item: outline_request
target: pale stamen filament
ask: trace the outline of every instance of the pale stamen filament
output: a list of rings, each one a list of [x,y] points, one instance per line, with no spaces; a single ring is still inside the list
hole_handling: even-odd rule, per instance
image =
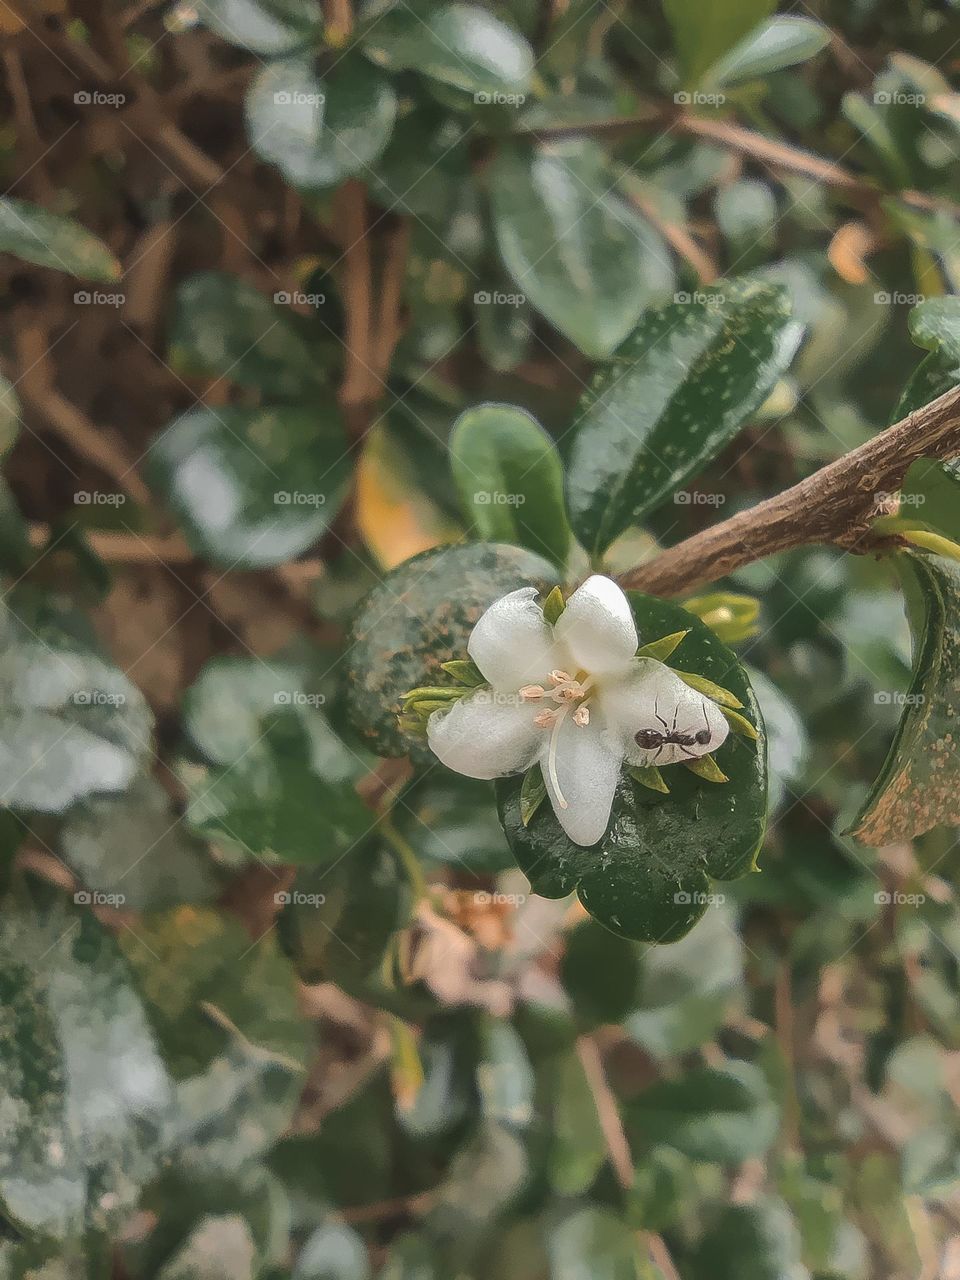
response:
[[[559,712],[555,713],[548,751],[547,771],[553,786],[558,805],[564,810],[569,807],[560,787],[556,766],[556,756],[560,729],[566,717],[572,706],[572,702],[568,701]],[[577,698],[583,698],[588,693],[593,683],[592,677],[588,679],[578,686]],[[583,724],[582,720],[577,722],[576,716],[582,712],[589,714],[588,709],[584,706],[580,706],[574,716],[575,723]]]

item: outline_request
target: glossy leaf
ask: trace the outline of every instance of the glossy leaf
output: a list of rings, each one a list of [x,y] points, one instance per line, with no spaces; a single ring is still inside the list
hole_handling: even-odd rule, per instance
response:
[[[809,60],[826,47],[830,39],[830,32],[825,26],[809,17],[789,15],[782,15],[773,18],[754,30],[710,68],[705,77],[707,84],[719,86],[728,85],[767,75]]]
[[[73,219],[54,214],[35,204],[11,197],[1,197],[0,202],[0,253],[8,253],[27,262],[67,273],[80,279],[109,283],[118,281],[122,273],[119,261],[102,241]]]
[[[130,785],[151,746],[152,719],[139,689],[76,635],[67,618],[42,607],[38,610],[32,597],[8,594],[0,623],[0,802],[16,809],[61,814],[76,800],[99,793],[118,793]]]
[[[466,3],[432,4],[419,1],[414,3],[399,5],[373,24],[364,42],[368,55],[392,70],[410,69],[457,89],[480,95],[479,103],[489,102],[495,93],[514,93],[525,88],[533,67],[533,53],[528,42],[520,33],[480,6]]]
[[[589,356],[608,357],[633,328],[645,307],[670,293],[673,279],[669,253],[659,235],[612,191],[613,181],[602,151],[592,142],[570,142],[537,149],[501,149],[489,170],[488,181],[496,234],[503,260],[518,290],[565,336]]]
[[[732,781],[722,787],[701,781],[686,769],[666,768],[663,773],[671,794],[662,796],[624,776],[619,784],[607,832],[597,845],[586,849],[569,841],[548,805],[541,805],[526,828],[521,823],[519,805],[521,778],[509,777],[496,782],[498,804],[507,839],[535,892],[547,897],[560,897],[576,889],[583,905],[601,924],[627,938],[663,942],[683,937],[711,904],[710,878],[733,879],[750,869],[763,836],[766,805],[765,749],[758,706],[745,674],[733,655],[706,626],[674,604],[629,592],[642,644],[687,626],[690,630],[683,643],[684,662],[735,693],[760,732],[760,742],[752,743],[731,734],[716,754],[718,763]]]
[[[718,1218],[705,1233],[699,1244],[694,1263],[695,1280],[809,1280],[809,1274],[801,1263],[801,1238],[795,1222],[784,1201],[768,1196],[750,1204],[733,1204],[725,1206]]]
[[[564,986],[571,998],[577,1018],[587,1027],[620,1022],[634,1007],[641,970],[638,949],[634,944],[613,934],[591,921],[586,921],[577,926],[568,936],[561,967],[561,976]]]
[[[135,1206],[140,1189],[157,1171],[160,1154],[160,1129],[170,1098],[170,1084],[141,1004],[113,940],[89,912],[70,909],[46,892],[35,909],[25,899],[5,903],[0,941],[0,971],[4,985],[2,1088],[8,1113],[0,1145],[0,1199],[6,1219],[19,1230],[59,1239],[91,1229],[117,1227]]]
[[[682,66],[684,87],[694,89],[712,64],[756,28],[775,9],[775,0],[731,0],[706,8],[692,0],[664,0],[664,9],[672,30]]]
[[[186,536],[198,553],[224,568],[273,565],[292,559],[319,538],[336,515],[344,496],[349,467],[340,417],[333,405],[245,409],[237,406],[197,407],[177,418],[155,440],[148,458],[148,475],[179,515]]]
[[[333,186],[355,174],[360,174],[380,156],[390,137],[397,109],[396,95],[390,81],[358,55],[349,55],[337,63],[328,75],[320,76],[309,58],[291,57],[266,64],[251,85],[245,106],[252,147],[263,160],[275,165],[290,184],[309,190]]]
[[[205,0],[199,11],[201,21],[225,40],[254,54],[270,56],[288,52],[318,35],[322,20],[321,8],[315,0],[209,0]]]
[[[414,743],[397,727],[403,694],[416,687],[444,683],[441,663],[465,657],[470,632],[484,610],[497,599],[521,586],[534,585],[547,590],[554,584],[556,571],[546,560],[520,548],[487,542],[431,550],[404,562],[367,595],[356,616],[347,642],[347,699],[350,718],[365,743],[380,755],[404,755]]]
[[[850,831],[862,843],[878,846],[906,841],[938,825],[956,825],[960,820],[960,737],[957,718],[960,705],[960,564],[939,556],[906,553],[897,557],[896,566],[922,603],[922,622],[910,616],[914,635],[914,672],[894,741],[881,772]]]
[[[569,545],[569,531],[564,508],[562,467],[553,441],[529,413],[509,405],[485,404],[462,413],[453,427],[449,444],[453,473],[465,514],[479,539],[506,542],[524,546],[563,566]]]
[[[753,281],[719,283],[715,295],[673,304],[647,314],[610,363],[599,369],[578,408],[566,482],[571,524],[580,541],[595,555],[605,550],[618,535],[641,519],[705,466],[732,439],[766,397],[794,355],[802,330],[791,318],[787,297],[781,289]]]
[[[322,370],[325,354],[319,343],[328,336],[323,327],[294,312],[287,301],[289,293],[278,291],[273,299],[239,278],[218,272],[203,272],[182,281],[176,292],[169,342],[169,359],[183,376],[220,377],[283,401],[319,396],[324,385]]]

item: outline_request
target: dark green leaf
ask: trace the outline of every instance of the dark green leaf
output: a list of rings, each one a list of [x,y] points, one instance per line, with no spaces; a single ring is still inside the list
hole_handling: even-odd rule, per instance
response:
[[[0,801],[16,809],[60,813],[76,800],[93,794],[120,792],[130,784],[151,747],[152,718],[139,690],[119,671],[73,635],[67,623],[51,613],[34,613],[29,597],[8,594],[0,621]]]
[[[513,406],[486,403],[461,414],[452,431],[449,444],[453,473],[466,517],[481,540],[508,542],[524,546],[563,566],[569,546],[569,530],[564,509],[562,467],[553,441],[529,413]]]
[[[93,1228],[115,1226],[134,1209],[141,1185],[155,1174],[160,1152],[160,1129],[170,1098],[170,1085],[142,1007],[114,942],[89,912],[73,912],[58,899],[35,912],[25,901],[5,904],[0,939],[0,972],[3,984],[3,1094],[7,1111],[0,1148],[0,1198],[5,1218],[20,1229],[59,1239]]]
[[[329,74],[321,77],[310,59],[295,56],[266,64],[252,84],[245,104],[252,147],[262,159],[277,166],[285,179],[295,186],[310,189],[333,186],[355,174],[361,174],[381,154],[390,137],[397,109],[396,95],[389,79],[356,54],[339,59]]]
[[[628,1130],[644,1143],[670,1145],[692,1159],[731,1165],[764,1153],[776,1138],[778,1124],[778,1113],[762,1073],[755,1065],[732,1060],[723,1069],[697,1068],[676,1079],[656,1081],[625,1107]]]
[[[138,921],[136,931],[124,931],[120,936],[121,947],[138,978],[138,985],[172,1074],[180,1078],[197,1075],[222,1053],[237,1031],[253,1045],[302,1065],[306,1055],[307,1029],[298,1010],[295,978],[289,962],[281,956],[270,933],[253,943],[240,922],[215,909],[186,906],[167,912],[151,914]]]
[[[665,769],[670,795],[660,795],[624,777],[619,784],[607,833],[597,845],[586,849],[568,840],[548,804],[541,806],[526,828],[521,823],[519,805],[521,778],[512,776],[496,782],[498,804],[509,844],[537,894],[559,898],[576,889],[584,906],[601,924],[627,938],[664,942],[683,937],[714,900],[708,878],[732,879],[750,870],[763,836],[766,807],[765,749],[757,704],[743,668],[709,628],[673,603],[629,592],[641,642],[649,642],[686,624],[691,629],[684,643],[684,659],[691,667],[735,693],[761,732],[758,744],[730,735],[717,754],[718,762],[731,781],[723,786],[706,784],[684,769]]]
[[[694,0],[664,0],[663,6],[672,29],[681,64],[685,88],[694,89],[712,64],[756,28],[775,9],[775,0],[727,0],[723,3],[705,7]]]
[[[567,1276],[589,1275],[592,1280],[636,1280],[640,1272],[641,1253],[637,1238],[616,1213],[606,1208],[588,1206],[561,1215],[547,1236],[551,1280],[566,1280]]]
[[[443,683],[439,673],[442,662],[464,658],[470,633],[484,610],[498,598],[522,586],[535,585],[548,591],[555,580],[555,568],[529,551],[499,544],[477,543],[431,550],[398,566],[366,597],[354,621],[348,641],[348,707],[354,726],[368,745],[380,755],[405,755],[412,745],[396,725],[403,694],[417,686]]]
[[[960,457],[946,463],[933,459],[921,459],[910,467],[903,482],[901,514],[917,518],[954,540],[960,540]]]
[[[695,1258],[695,1280],[809,1280],[809,1274],[800,1259],[801,1242],[798,1228],[783,1200],[768,1197],[751,1204],[728,1205],[701,1239]]]
[[[708,70],[705,80],[712,86],[724,86],[767,75],[808,60],[825,48],[830,40],[830,31],[819,22],[804,16],[783,15],[772,18],[749,34]]]
[[[288,52],[319,34],[321,11],[317,0],[203,0],[199,13],[201,21],[225,40],[255,54],[271,56]]]
[[[960,564],[939,556],[906,553],[897,557],[895,565],[922,601],[923,619],[914,636],[914,673],[904,704],[896,735],[880,775],[850,831],[862,843],[877,846],[907,841],[937,825],[960,824],[960,602]]]
[[[327,406],[248,409],[235,406],[193,408],[174,421],[154,442],[148,458],[148,476],[180,516],[186,536],[199,554],[224,567],[273,565],[292,559],[316,541],[335,517],[343,499],[349,470],[345,439],[336,407]]]
[[[561,968],[561,978],[573,1004],[578,1019],[589,1028],[608,1023],[618,1023],[634,1008],[640,974],[640,956],[635,944],[613,934],[591,921],[586,921],[577,926],[568,936]]]
[[[529,1125],[534,1115],[533,1103],[535,1079],[524,1044],[514,1027],[507,1021],[488,1018],[482,1023],[480,1035],[480,1057],[477,1067],[477,1081],[481,1110],[485,1118],[513,1129],[523,1129]]]
[[[516,93],[525,87],[533,67],[533,53],[527,41],[515,30],[478,5],[457,3],[435,5],[418,0],[414,3],[398,5],[372,25],[365,41],[366,52],[379,63],[393,70],[411,69],[449,86],[477,95],[480,105],[489,104],[496,94]]]
[[[750,280],[719,283],[715,292],[648,313],[610,363],[599,370],[579,406],[567,476],[568,507],[574,531],[590,552],[600,554],[624,530],[636,523],[705,466],[758,409],[790,361],[801,337],[801,327],[791,319],[788,297],[782,289]]]
[[[658,234],[612,191],[613,181],[603,152],[592,142],[574,141],[537,149],[503,148],[487,174],[496,234],[504,262],[518,288],[559,331],[589,356],[608,357],[624,339],[649,303],[662,300],[674,286],[668,250]]]
[[[111,283],[117,281],[122,273],[120,263],[103,242],[74,220],[51,213],[37,205],[16,198],[2,197],[0,201],[0,251],[37,265],[68,273],[81,279]]]
[[[341,743],[339,752],[328,752],[323,772],[317,770],[311,757],[311,739],[296,712],[285,709],[269,719],[259,742],[238,761],[223,768],[186,767],[184,771],[189,790],[186,820],[198,834],[240,854],[241,860],[254,858],[268,862],[329,865],[353,849],[371,827],[371,816],[353,787],[359,761]]]
[[[177,287],[169,343],[170,363],[184,376],[217,376],[284,401],[321,396],[325,383],[322,371],[325,354],[320,345],[327,335],[324,329],[292,310],[287,300],[291,295],[280,290],[272,299],[238,277],[207,271],[188,278]]]
[[[574,1196],[586,1192],[595,1180],[608,1155],[595,1099],[578,1054],[572,1049],[561,1055],[551,1087],[553,1106],[548,1172],[551,1187],[557,1195]]]
[[[499,823],[492,791],[488,783],[460,776],[444,770],[432,771],[406,791],[392,811],[392,818],[397,828],[412,844],[421,860],[477,872],[497,872],[513,867],[513,859]]]
[[[62,853],[87,889],[98,895],[112,895],[117,904],[131,910],[157,909],[180,903],[205,901],[215,895],[216,883],[202,845],[191,838],[173,809],[167,792],[153,778],[140,778],[122,797],[91,797],[71,811],[60,833]]]

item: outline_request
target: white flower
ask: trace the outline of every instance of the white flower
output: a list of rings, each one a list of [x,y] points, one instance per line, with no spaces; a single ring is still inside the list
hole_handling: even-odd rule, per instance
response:
[[[685,684],[673,671],[655,659],[636,657],[638,639],[628,600],[611,579],[595,574],[572,594],[554,627],[547,623],[532,587],[511,592],[489,607],[473,628],[467,651],[490,685],[431,715],[428,724],[428,745],[446,766],[470,777],[486,779],[522,772],[539,761],[553,810],[570,840],[586,847],[598,842],[606,829],[622,764],[659,766],[696,758],[718,749],[728,734],[728,723],[715,704]]]

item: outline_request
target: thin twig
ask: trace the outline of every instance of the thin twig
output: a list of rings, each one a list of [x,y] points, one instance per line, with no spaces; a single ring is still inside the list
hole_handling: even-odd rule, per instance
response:
[[[889,496],[897,492],[910,465],[920,457],[951,458],[960,455],[960,388],[954,388],[786,491],[701,532],[618,576],[621,586],[663,596],[678,595],[706,583],[713,582],[754,561],[803,545],[830,544],[863,554],[879,545],[871,530],[871,521],[889,511]]]
[[[367,218],[366,191],[356,179],[345,182],[335,195],[336,221],[344,248],[343,271],[343,293],[345,304],[345,366],[340,398],[349,434],[355,439],[361,438],[367,428],[370,408],[376,396],[376,385],[371,372],[374,366],[372,323],[373,307],[372,268]]]

